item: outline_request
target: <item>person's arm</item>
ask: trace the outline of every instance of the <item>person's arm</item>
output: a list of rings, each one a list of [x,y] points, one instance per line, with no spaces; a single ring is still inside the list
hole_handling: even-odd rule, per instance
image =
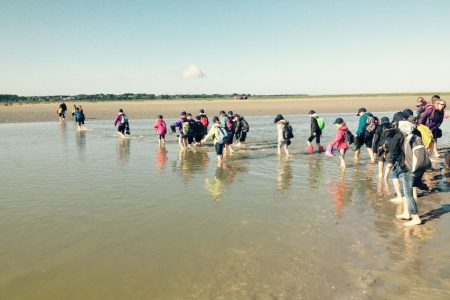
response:
[[[342,130],[338,130],[338,131],[335,138],[329,145],[333,146],[332,147],[336,145],[337,146],[342,139],[344,135],[344,140],[345,138],[345,134]]]
[[[391,153],[390,158],[390,163],[393,165],[397,162],[400,156],[402,150],[401,149],[402,139],[403,137],[401,133],[397,133],[393,138],[389,151]]]
[[[425,110],[420,116],[418,122],[418,124],[425,125],[426,125],[428,119],[431,115],[433,110],[431,109],[427,109],[429,110]]]
[[[116,117],[114,124],[114,126],[116,126],[120,119],[120,115],[121,116],[119,113]]]

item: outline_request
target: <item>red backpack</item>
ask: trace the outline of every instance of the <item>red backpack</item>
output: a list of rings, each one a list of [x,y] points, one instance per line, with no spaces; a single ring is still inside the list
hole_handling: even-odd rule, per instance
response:
[[[209,123],[208,117],[206,116],[201,116],[200,122],[206,127],[208,127]]]

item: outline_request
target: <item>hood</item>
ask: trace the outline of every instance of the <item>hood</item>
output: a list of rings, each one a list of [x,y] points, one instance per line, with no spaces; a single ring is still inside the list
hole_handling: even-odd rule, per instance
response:
[[[276,123],[279,124],[285,125],[289,123],[289,122],[284,119],[281,120]]]
[[[347,125],[344,124],[344,125],[339,128],[339,130],[344,131],[348,131],[348,129]]]
[[[311,116],[311,117],[316,118],[320,117],[319,116],[317,113],[313,113]]]
[[[416,126],[412,123],[408,121],[399,121],[398,126],[399,130],[403,133],[408,134],[412,133],[416,128]]]

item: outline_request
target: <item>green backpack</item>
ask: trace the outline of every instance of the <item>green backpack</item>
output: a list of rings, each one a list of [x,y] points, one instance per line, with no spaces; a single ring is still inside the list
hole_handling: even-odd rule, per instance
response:
[[[325,126],[325,122],[323,118],[317,118],[317,122],[320,129],[323,130],[324,130]]]
[[[185,135],[189,135],[191,133],[191,129],[190,122],[188,121],[184,122],[183,121],[182,128],[183,132]]]

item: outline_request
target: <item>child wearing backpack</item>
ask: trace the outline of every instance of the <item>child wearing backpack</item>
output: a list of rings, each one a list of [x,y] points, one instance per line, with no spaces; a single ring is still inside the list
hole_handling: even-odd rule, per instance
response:
[[[282,153],[282,149],[285,149],[284,150],[286,157],[290,156],[289,152],[288,147],[291,143],[291,138],[293,138],[293,130],[291,126],[288,121],[286,121],[282,115],[280,114],[279,114],[275,117],[274,122],[277,127],[278,131],[278,135],[277,152],[279,157],[281,157]]]
[[[120,137],[125,138],[125,134],[129,135],[130,133],[129,123],[127,115],[124,113],[123,109],[119,109],[119,112],[116,117],[114,124],[115,128],[118,124],[118,132]]]
[[[374,163],[375,159],[374,154],[372,150],[372,146],[373,136],[377,127],[379,122],[377,117],[375,117],[369,112],[364,108],[359,108],[357,115],[360,117],[357,132],[356,130],[355,145],[355,161],[358,161],[360,157],[360,150],[361,146],[366,145],[366,146],[371,162]]]
[[[428,153],[423,145],[420,134],[415,125],[405,118],[406,117],[401,112],[394,114],[394,121],[398,121],[398,130],[392,141],[391,152],[392,161],[394,164],[394,170],[399,176],[403,186],[404,199],[403,204],[403,212],[395,217],[404,220],[410,220],[403,225],[407,226],[412,226],[421,224],[421,220],[418,214],[417,204],[415,199],[414,190],[426,169],[430,167],[431,163],[428,156]],[[401,119],[403,115],[403,121]]]
[[[180,119],[170,126],[172,130],[173,134],[175,131],[177,127],[179,131],[179,136],[178,134],[179,139],[179,143],[181,150],[183,150],[187,148],[187,136],[185,136],[185,134],[183,130],[183,124],[188,121],[187,120],[186,115],[188,114],[184,111],[180,113]]]
[[[224,144],[226,140],[227,136],[225,129],[221,126],[219,117],[215,116],[214,115],[213,120],[214,123],[209,132],[203,139],[201,142],[202,144],[206,142],[208,140],[212,138],[214,142],[215,151],[216,151],[217,158],[219,165],[223,160],[223,156]]]
[[[395,126],[389,122],[389,117],[381,117],[381,123],[376,130],[373,139],[372,151],[377,154],[376,157],[378,161],[378,177],[387,180],[389,174],[392,168],[392,164],[389,163],[389,150],[392,139],[396,132]]]
[[[337,130],[336,137],[327,147],[326,155],[330,156],[334,156],[332,150],[335,145],[339,152],[340,164],[341,169],[346,169],[345,154],[347,150],[353,142],[354,138],[352,134],[348,129],[346,124],[342,118],[337,118],[333,124],[336,124]]]
[[[241,147],[245,147],[245,142],[247,134],[249,131],[249,126],[248,122],[243,118],[245,117],[238,115],[240,114],[236,114],[234,115],[235,129],[235,137],[238,141],[237,146]]]
[[[158,141],[160,146],[164,146],[165,144],[165,136],[167,133],[167,126],[164,120],[162,115],[159,115],[158,118],[153,127],[158,135]]]
[[[319,116],[314,110],[310,110],[308,114],[309,115],[311,120],[311,124],[310,128],[311,130],[311,134],[309,138],[308,139],[307,145],[307,150],[311,155],[314,151],[314,147],[311,143],[315,138],[316,142],[316,143],[319,153],[324,152],[324,150],[320,143],[320,138],[322,134],[322,131],[325,125],[324,121],[321,117],[320,119]]]

